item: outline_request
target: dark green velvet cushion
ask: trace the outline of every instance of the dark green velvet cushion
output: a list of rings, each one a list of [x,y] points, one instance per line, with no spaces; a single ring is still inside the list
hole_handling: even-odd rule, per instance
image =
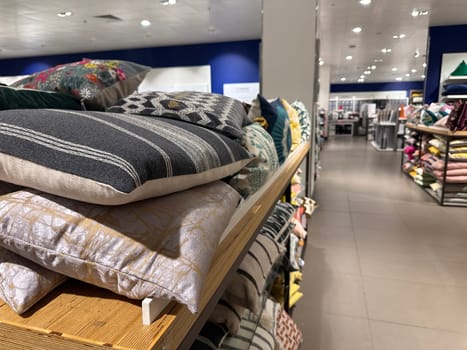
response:
[[[52,92],[48,92],[30,89],[17,89],[0,85],[0,110],[13,109],[34,109],[38,108],[63,109],[69,109],[78,110],[82,109],[80,102],[72,97],[58,93]]]

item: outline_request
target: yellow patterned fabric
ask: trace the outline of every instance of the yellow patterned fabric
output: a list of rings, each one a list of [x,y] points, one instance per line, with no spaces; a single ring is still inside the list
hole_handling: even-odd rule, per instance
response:
[[[220,238],[237,206],[240,196],[233,188],[220,181],[166,196],[115,207],[101,206],[75,201],[33,190],[24,190],[0,196],[0,245],[51,270],[113,291],[129,298],[142,299],[149,296],[174,299],[188,306],[190,311],[197,312],[201,288]]]
[[[281,98],[280,100],[285,109],[286,110],[289,117],[292,141],[291,151],[293,151],[301,142],[301,132],[299,116],[297,110],[292,107],[285,99]]]
[[[65,276],[46,269],[26,259],[0,247],[0,297],[15,313],[22,314],[57,286],[66,280]]]

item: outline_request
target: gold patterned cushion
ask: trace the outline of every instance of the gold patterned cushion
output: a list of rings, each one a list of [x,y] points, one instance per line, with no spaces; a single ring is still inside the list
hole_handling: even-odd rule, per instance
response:
[[[113,291],[129,298],[142,299],[149,296],[174,299],[186,305],[193,312],[197,311],[201,288],[220,238],[236,208],[240,195],[227,184],[219,181],[167,196],[115,207],[101,206],[75,201],[33,190],[24,190],[0,196],[0,245],[51,270]]]
[[[21,314],[26,311],[53,289],[66,280],[65,276],[46,269],[20,256],[0,247],[0,298],[16,313]]]

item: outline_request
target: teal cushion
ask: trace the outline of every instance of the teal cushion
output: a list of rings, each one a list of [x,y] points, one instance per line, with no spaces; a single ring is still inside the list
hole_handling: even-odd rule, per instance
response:
[[[258,95],[258,99],[260,103],[261,112],[261,116],[265,118],[266,122],[266,129],[273,138],[277,153],[279,162],[281,164],[283,163],[289,154],[292,143],[290,126],[287,112],[279,101],[274,101],[273,103],[269,103],[262,95]]]

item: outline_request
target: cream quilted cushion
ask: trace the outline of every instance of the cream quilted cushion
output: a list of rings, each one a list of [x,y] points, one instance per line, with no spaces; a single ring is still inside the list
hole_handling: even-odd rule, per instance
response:
[[[66,280],[65,276],[46,269],[30,261],[3,248],[0,248],[0,297],[16,313],[21,314],[26,311],[38,301],[46,295],[53,289]]]
[[[233,188],[220,181],[219,181],[167,196],[147,200],[116,207],[100,206],[71,200],[33,190],[24,190],[0,196],[0,245],[51,270],[113,291],[129,298],[140,299],[151,296],[174,299],[188,306],[193,313],[197,311],[201,288],[220,238],[237,206],[240,196]]]

